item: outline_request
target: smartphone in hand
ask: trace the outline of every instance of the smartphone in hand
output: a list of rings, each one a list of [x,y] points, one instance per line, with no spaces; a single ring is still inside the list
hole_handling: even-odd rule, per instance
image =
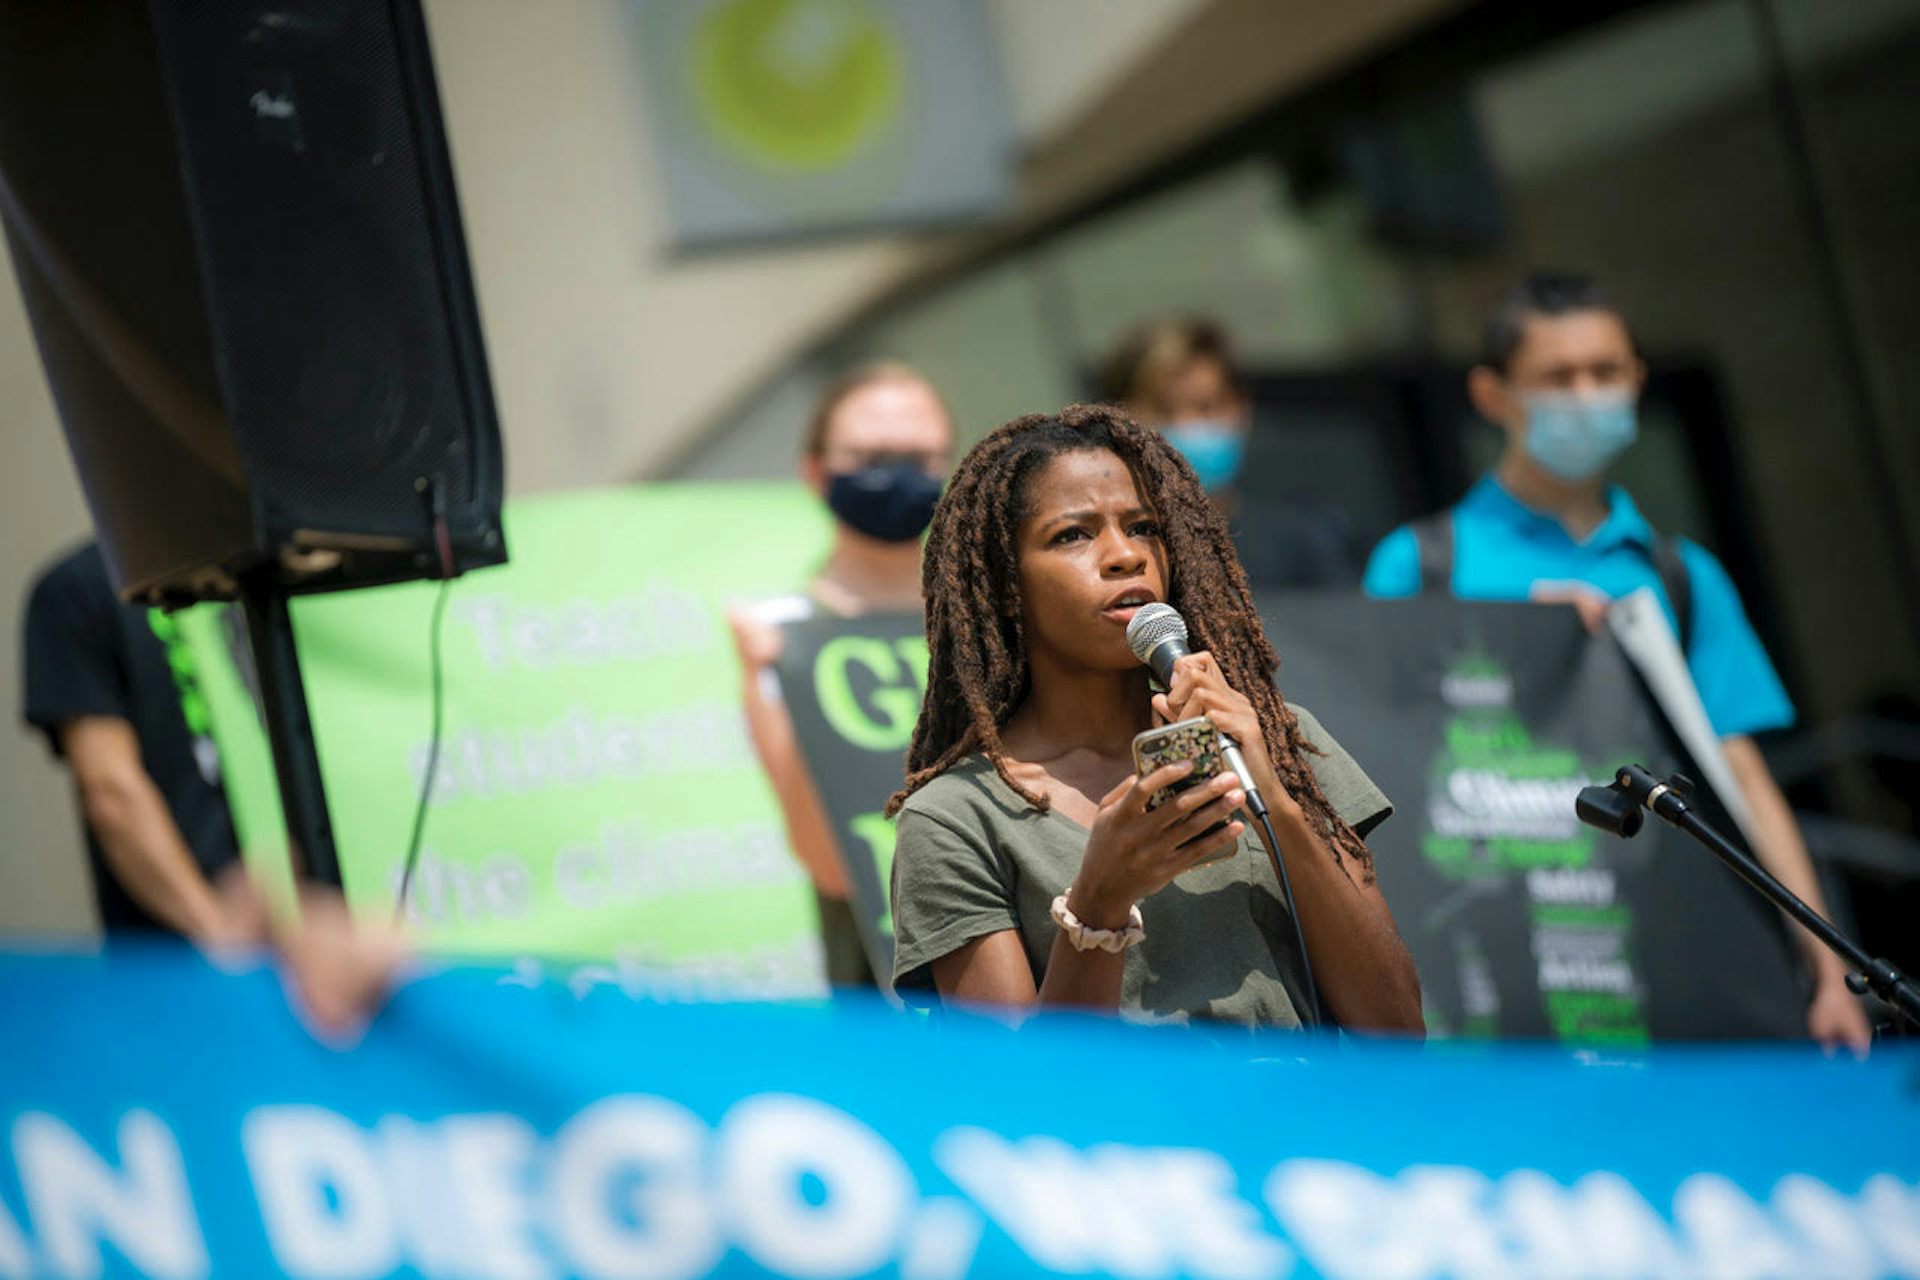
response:
[[[1136,773],[1143,777],[1158,769],[1181,760],[1194,760],[1194,768],[1188,775],[1148,797],[1148,810],[1156,809],[1180,792],[1214,778],[1229,768],[1220,747],[1220,734],[1213,722],[1204,715],[1143,731],[1133,739],[1133,751]],[[1231,856],[1234,850],[1231,846],[1207,862]],[[1194,839],[1204,838],[1226,824],[1220,823]]]

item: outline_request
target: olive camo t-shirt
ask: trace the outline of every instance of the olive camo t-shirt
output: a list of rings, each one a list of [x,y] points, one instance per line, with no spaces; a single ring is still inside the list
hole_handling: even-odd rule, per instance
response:
[[[1042,979],[1057,930],[1050,916],[1051,902],[1076,876],[1090,832],[1058,811],[1038,811],[1005,784],[985,756],[974,754],[916,792],[899,814],[892,877],[896,987],[908,998],[932,988],[930,963],[976,938],[1010,928],[1019,931],[1037,985]],[[1190,870],[1140,904],[1148,936],[1125,954],[1119,1012],[1129,1020],[1153,1022],[1205,1019],[1250,1025],[1299,1027],[1302,995],[1296,937],[1270,858],[1251,824],[1231,856]],[[1307,758],[1331,806],[1363,837],[1391,813],[1391,803],[1308,711],[1294,706],[1304,738],[1325,753]]]

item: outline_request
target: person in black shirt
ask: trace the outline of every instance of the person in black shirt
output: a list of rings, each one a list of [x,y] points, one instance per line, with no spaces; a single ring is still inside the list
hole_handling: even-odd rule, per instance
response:
[[[25,616],[24,719],[43,733],[71,770],[81,808],[99,913],[108,934],[133,930],[162,931],[205,940],[222,930],[222,907],[211,880],[239,855],[210,737],[188,726],[174,669],[149,609],[123,603],[115,594],[100,547],[90,543],[44,570],[31,591]]]

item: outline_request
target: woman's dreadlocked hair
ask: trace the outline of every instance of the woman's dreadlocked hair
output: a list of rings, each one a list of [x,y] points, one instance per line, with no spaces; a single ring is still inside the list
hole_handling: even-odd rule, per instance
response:
[[[1193,647],[1211,654],[1228,684],[1252,702],[1276,773],[1338,858],[1349,855],[1370,875],[1372,860],[1363,842],[1329,805],[1305,757],[1318,751],[1306,741],[1273,680],[1278,657],[1265,636],[1242,568],[1225,526],[1186,461],[1157,433],[1140,427],[1109,405],[1073,405],[1054,415],[1029,415],[1013,420],[988,435],[960,461],[934,513],[924,551],[923,586],[930,657],[927,690],[909,752],[904,786],[888,801],[887,816],[895,815],[911,794],[970,754],[984,753],[1010,788],[1039,809],[1048,804],[1013,777],[999,733],[1027,695],[1029,676],[1019,583],[1017,541],[1032,482],[1052,459],[1067,453],[1107,449],[1128,467],[1143,500],[1157,515],[1168,560],[1168,602],[1186,618]]]

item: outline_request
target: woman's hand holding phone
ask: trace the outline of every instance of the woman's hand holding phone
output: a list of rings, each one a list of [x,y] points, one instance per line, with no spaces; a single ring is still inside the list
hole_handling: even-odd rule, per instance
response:
[[[1211,655],[1203,651],[1187,654],[1176,661],[1170,689],[1153,697],[1154,712],[1169,723],[1205,714],[1222,732],[1235,740],[1260,793],[1278,817],[1281,810],[1298,805],[1274,771],[1257,714],[1249,700],[1229,685]]]
[[[1156,808],[1147,809],[1149,797],[1184,778],[1194,767],[1192,760],[1179,760],[1144,775],[1132,775],[1102,798],[1078,875],[1068,894],[1070,910],[1084,923],[1094,928],[1123,928],[1132,907],[1190,868],[1232,848],[1245,826],[1231,815],[1246,799],[1236,777],[1229,772],[1179,793]]]

